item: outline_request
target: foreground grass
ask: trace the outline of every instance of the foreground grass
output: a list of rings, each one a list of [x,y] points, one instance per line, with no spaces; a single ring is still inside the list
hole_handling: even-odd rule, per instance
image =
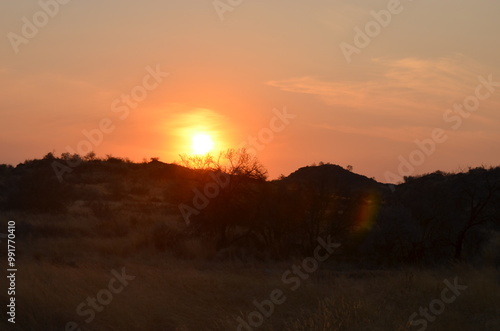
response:
[[[295,262],[256,266],[158,259],[142,260],[119,259],[103,260],[99,263],[85,263],[75,266],[26,259],[19,261],[16,327],[2,320],[1,329],[12,330],[64,330],[67,322],[74,321],[84,330],[236,330],[239,316],[246,318],[248,314],[256,309],[252,302],[268,299],[273,289],[282,289],[288,300],[275,308],[274,314],[265,320],[260,330],[417,330],[407,324],[409,316],[421,307],[427,307],[432,300],[439,298],[444,285],[443,280],[458,277],[460,283],[469,286],[434,322],[429,324],[428,330],[494,330],[500,327],[498,299],[500,295],[498,275],[494,270],[476,270],[463,266],[437,271],[421,271],[413,270],[385,272],[352,271],[347,273],[319,270],[301,283],[301,287],[295,291],[281,281],[281,274]],[[87,298],[108,287],[112,269],[119,270],[123,268],[136,278],[120,293],[115,295],[111,303],[88,324],[76,313],[76,307]],[[0,302],[4,308],[7,301],[3,296]]]
[[[295,331],[320,330],[423,330],[408,323],[410,315],[439,298],[447,280],[453,283],[455,278],[468,288],[453,302],[446,305],[444,312],[428,325],[427,330],[500,330],[500,273],[494,268],[475,269],[465,265],[456,265],[445,269],[423,270],[415,269],[370,271],[339,267],[334,261],[327,261],[316,271],[300,282],[300,287],[295,290],[282,281],[283,274],[293,266],[301,264],[302,260],[290,260],[277,263],[265,262],[244,263],[216,262],[207,258],[210,254],[206,248],[195,243],[181,247],[182,258],[176,258],[170,251],[160,251],[150,240],[166,220],[159,215],[152,214],[146,218],[140,218],[140,213],[119,215],[120,219],[105,223],[82,213],[66,216],[45,216],[14,214],[0,215],[0,221],[15,220],[18,225],[17,252],[16,325],[6,322],[5,308],[1,311],[0,330],[64,330],[68,322],[76,322],[81,330],[162,330],[238,330],[238,317],[248,321],[249,315],[257,309],[254,303],[269,300],[273,290],[280,289],[286,298],[256,330],[288,330]],[[76,310],[79,305],[108,287],[113,275],[112,270],[121,271],[124,267],[127,274],[135,277],[88,323]],[[3,308],[7,305],[6,288],[1,288],[0,304]],[[5,240],[0,249],[0,256],[5,257]],[[0,266],[4,271],[6,259],[2,258]]]

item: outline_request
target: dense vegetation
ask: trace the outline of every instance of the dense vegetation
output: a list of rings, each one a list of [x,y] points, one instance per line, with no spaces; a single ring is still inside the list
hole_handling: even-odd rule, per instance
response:
[[[317,238],[330,236],[342,245],[333,257],[334,261],[369,267],[413,265],[439,265],[459,260],[479,264],[500,264],[500,257],[496,252],[500,227],[500,168],[476,168],[460,173],[448,174],[441,172],[405,178],[405,182],[395,186],[379,183],[336,165],[326,164],[301,168],[287,177],[269,181],[264,166],[244,151],[229,151],[216,158],[183,157],[182,165],[162,163],[156,158],[138,164],[111,156],[101,159],[92,153],[84,157],[65,154],[57,158],[50,152],[43,159],[27,161],[15,167],[0,165],[0,208],[4,211],[19,211],[36,214],[69,215],[77,209],[82,222],[98,222],[94,232],[86,235],[126,236],[133,232],[144,233],[144,238],[133,250],[153,249],[183,257],[192,257],[194,253],[187,251],[186,244],[197,240],[208,258],[269,261],[286,259],[292,256],[308,256],[317,244]],[[51,237],[69,231],[62,223],[50,229],[48,224],[33,225],[27,218],[20,227],[31,237]],[[65,169],[63,177],[58,170]]]

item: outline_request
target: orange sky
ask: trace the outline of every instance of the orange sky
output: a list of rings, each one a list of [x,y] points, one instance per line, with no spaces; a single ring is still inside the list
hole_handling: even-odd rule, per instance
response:
[[[36,1],[22,3],[5,1],[0,4],[0,28],[4,36],[0,45],[0,163],[16,164],[30,158],[38,158],[55,149],[56,154],[89,146],[100,156],[110,154],[140,161],[144,158],[157,157],[166,162],[177,161],[179,154],[191,152],[191,136],[199,132],[210,133],[218,149],[259,144],[254,150],[274,179],[282,173],[286,175],[300,167],[321,161],[354,166],[354,171],[381,181],[398,181],[387,175],[418,174],[436,170],[456,171],[473,165],[500,165],[500,85],[499,41],[500,23],[500,2],[487,0],[469,1],[354,1],[243,1],[237,6],[228,5],[215,8],[212,0],[126,1],[43,1],[45,9]],[[488,81],[490,74],[494,89],[480,88],[487,94],[474,111],[452,111],[454,105],[474,96],[482,77]],[[446,140],[425,151],[415,141],[429,141],[435,129],[442,129]],[[341,46],[347,44],[358,49],[346,57]],[[356,35],[359,27],[365,33],[368,25],[368,41]],[[413,169],[402,167],[402,159],[407,160]],[[291,116],[280,123],[278,113]],[[106,132],[96,133],[104,121]],[[136,95],[127,104],[127,95]]]

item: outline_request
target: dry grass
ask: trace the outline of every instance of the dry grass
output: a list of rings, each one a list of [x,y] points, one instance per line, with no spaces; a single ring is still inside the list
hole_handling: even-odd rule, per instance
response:
[[[150,239],[160,224],[174,222],[154,215],[136,220],[136,215],[120,215],[130,229],[123,236],[117,228],[109,230],[114,236],[98,232],[102,220],[86,216],[83,209],[80,214],[66,217],[34,216],[11,214],[0,216],[0,221],[15,220],[20,224],[30,218],[31,229],[27,225],[18,235],[17,244],[19,252],[17,282],[17,325],[7,324],[4,311],[0,323],[1,330],[64,330],[67,321],[76,321],[85,330],[237,330],[237,317],[245,318],[256,309],[252,302],[266,300],[274,289],[281,289],[287,298],[257,330],[419,330],[408,325],[409,316],[439,297],[444,286],[443,280],[458,277],[461,284],[466,284],[468,288],[456,301],[446,306],[445,312],[429,325],[428,330],[500,330],[500,305],[500,274],[494,268],[474,269],[462,264],[439,270],[424,270],[374,271],[352,270],[341,272],[329,270],[327,264],[302,283],[298,290],[293,291],[281,279],[284,272],[302,261],[288,261],[277,263],[234,263],[209,261],[210,252],[197,242],[191,240],[182,244],[183,255],[191,259],[180,259],[170,252],[159,252]],[[76,311],[76,307],[87,298],[106,288],[112,276],[111,271],[123,269],[136,278],[88,325]],[[4,308],[7,303],[6,296],[0,296],[0,303]],[[43,237],[33,231],[45,228],[46,233]],[[5,242],[1,242],[1,256],[5,256]],[[4,258],[0,267],[5,269]]]
[[[252,302],[268,299],[272,289],[282,289],[287,297],[286,303],[276,307],[274,314],[259,329],[264,330],[412,330],[407,323],[411,314],[440,296],[444,280],[459,277],[461,283],[469,287],[455,302],[446,306],[445,312],[429,325],[429,330],[498,330],[500,320],[498,272],[489,269],[476,270],[461,266],[442,271],[401,271],[374,273],[364,272],[345,274],[323,270],[318,271],[295,292],[281,282],[281,274],[292,264],[254,266],[166,259],[157,256],[145,260],[116,258],[84,263],[74,266],[47,261],[19,260],[17,330],[63,330],[67,321],[75,321],[85,330],[236,330],[238,316],[246,316],[255,309]],[[95,296],[98,291],[105,288],[112,277],[111,269],[120,270],[124,266],[127,273],[136,277],[89,325],[76,312],[76,307],[89,296]],[[0,304],[7,304],[3,297]]]

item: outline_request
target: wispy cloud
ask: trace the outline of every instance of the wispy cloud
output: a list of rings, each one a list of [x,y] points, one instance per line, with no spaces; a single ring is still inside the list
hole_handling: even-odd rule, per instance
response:
[[[324,81],[311,76],[298,77],[277,81],[269,81],[268,84],[288,92],[312,94],[323,98],[329,105],[357,107],[369,104],[376,106],[390,108],[390,106],[408,106],[421,108],[422,103],[437,102],[450,102],[450,100],[462,98],[476,84],[477,76],[489,72],[488,69],[461,55],[457,55],[448,58],[428,59],[407,58],[403,59],[376,59],[372,60],[376,73],[363,81]]]
[[[368,75],[365,81],[328,81],[309,76],[298,77],[277,81],[271,81],[267,84],[288,92],[311,95],[319,98],[335,112],[335,126],[330,123],[319,125],[323,128],[340,132],[381,137],[399,141],[411,141],[434,126],[442,124],[442,114],[456,102],[462,102],[466,96],[473,94],[478,82],[478,76],[492,74],[492,69],[481,65],[476,62],[461,55],[433,59],[406,58],[402,59],[372,59],[374,74]],[[485,127],[494,118],[490,109],[500,106],[499,97],[484,104],[485,108],[473,116],[469,122],[479,128]],[[379,119],[374,123],[374,118]]]

